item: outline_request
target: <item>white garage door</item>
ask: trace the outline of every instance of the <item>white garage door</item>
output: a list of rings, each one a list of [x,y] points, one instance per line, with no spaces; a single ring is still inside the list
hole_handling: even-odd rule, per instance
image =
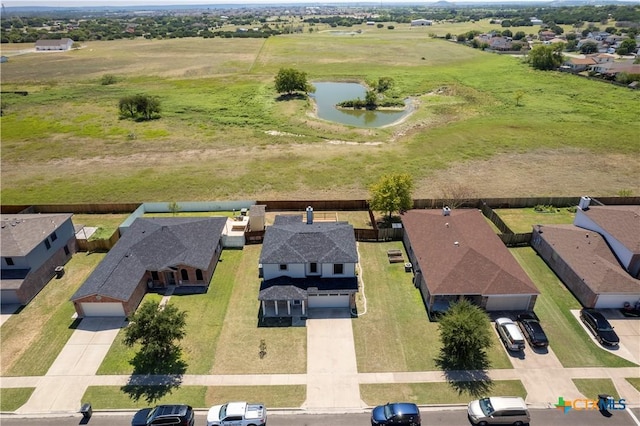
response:
[[[121,303],[82,303],[82,308],[84,313],[86,317],[105,316],[109,317],[120,316],[125,316],[123,306]]]
[[[329,295],[312,295],[308,297],[308,308],[320,308],[349,307],[349,295],[337,295],[331,294]]]
[[[515,295],[495,296],[493,295],[488,297],[486,308],[487,311],[510,310],[524,310],[528,309],[530,297],[529,295],[524,296],[520,295]]]

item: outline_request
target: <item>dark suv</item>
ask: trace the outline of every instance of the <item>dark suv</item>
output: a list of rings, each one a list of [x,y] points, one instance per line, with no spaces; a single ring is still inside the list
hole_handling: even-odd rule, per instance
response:
[[[374,408],[372,412],[371,421],[371,426],[384,425],[413,426],[421,426],[421,421],[420,412],[416,404],[410,403],[388,403],[385,405],[381,405]]]
[[[606,318],[598,311],[594,309],[585,308],[580,311],[580,317],[583,322],[590,331],[601,344],[611,346],[617,346],[619,343],[619,338]]]
[[[540,348],[544,348],[548,346],[548,339],[536,315],[532,313],[525,313],[517,315],[517,321],[523,333],[532,347]]]
[[[160,405],[153,408],[146,408],[138,411],[132,419],[132,426],[146,426],[157,425],[170,426],[194,426],[194,413],[192,407],[187,405]]]

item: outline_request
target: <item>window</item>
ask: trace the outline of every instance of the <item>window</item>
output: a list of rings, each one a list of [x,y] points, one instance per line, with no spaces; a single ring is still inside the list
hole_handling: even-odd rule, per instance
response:
[[[5,261],[8,266],[13,266],[14,264],[14,262],[12,258],[11,257],[7,257],[6,256]]]
[[[333,273],[337,275],[342,274],[343,274],[344,266],[343,264],[334,264],[333,267]]]
[[[181,269],[181,276],[182,280],[186,281],[190,280],[189,279],[188,271],[185,269]]]
[[[317,263],[313,262],[315,263],[310,263],[310,273],[317,273],[318,271]]]
[[[280,264],[279,267],[280,270],[283,271],[287,270],[287,265],[285,264]]]
[[[70,255],[70,251],[66,245],[64,247],[65,256],[66,254],[67,256]]]
[[[51,248],[51,245],[48,239],[45,239],[44,242],[45,246],[47,250]]]
[[[157,281],[159,280],[159,276],[157,271],[151,271],[151,274],[152,280]]]
[[[203,275],[202,270],[198,269],[196,269],[196,279],[199,281],[203,281]]]
[[[50,236],[51,242],[55,241],[57,239],[57,235],[55,231],[53,232],[52,232]]]

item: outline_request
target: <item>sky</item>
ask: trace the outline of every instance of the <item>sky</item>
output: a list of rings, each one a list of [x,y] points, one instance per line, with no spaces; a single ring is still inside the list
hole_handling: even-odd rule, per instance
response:
[[[191,5],[242,4],[263,4],[268,5],[281,3],[292,4],[301,4],[310,3],[315,4],[330,3],[362,3],[387,5],[401,3],[407,4],[434,3],[439,0],[329,0],[217,0],[7,0],[2,2],[6,7],[35,6],[62,7],[105,6],[111,6],[115,7],[122,6],[159,5]],[[447,0],[453,3],[460,2],[464,3],[473,2],[480,2],[484,3],[491,2],[514,3],[534,1],[540,2],[546,0]]]

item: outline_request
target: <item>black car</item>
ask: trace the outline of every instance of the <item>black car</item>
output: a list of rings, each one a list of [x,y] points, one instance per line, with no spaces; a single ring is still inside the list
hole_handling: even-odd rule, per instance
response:
[[[421,419],[420,412],[416,404],[412,403],[404,403],[398,402],[396,403],[389,403],[375,407],[372,412],[371,421],[372,426],[379,425],[421,426]]]
[[[132,419],[132,426],[170,425],[183,426],[194,426],[194,413],[192,407],[187,405],[160,405],[153,408],[146,408],[138,411]]]
[[[537,317],[534,313],[525,313],[517,316],[517,321],[521,330],[532,347],[539,348],[543,348],[547,347],[549,343],[546,335]]]
[[[613,346],[617,346],[619,343],[619,338],[608,321],[601,313],[594,309],[589,309],[585,308],[580,311],[580,317],[583,322],[599,342],[604,345]]]

